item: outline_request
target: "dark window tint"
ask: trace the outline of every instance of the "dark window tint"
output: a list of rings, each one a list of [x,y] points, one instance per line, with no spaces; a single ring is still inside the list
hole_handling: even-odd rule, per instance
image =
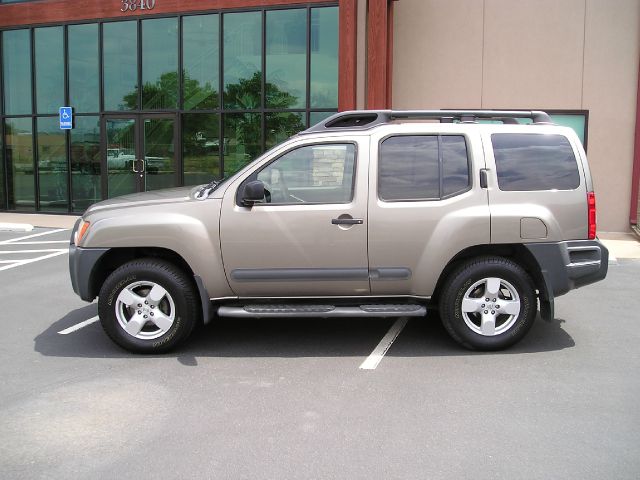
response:
[[[452,195],[468,189],[470,185],[468,160],[466,144],[464,137],[460,136],[442,136],[441,140],[443,171],[443,196]]]
[[[398,136],[389,138],[381,143],[379,155],[379,195],[381,199],[389,201],[431,199],[440,198],[439,184],[438,136]]]
[[[559,135],[525,134],[492,134],[492,140],[497,170],[499,189],[507,191],[548,190],[556,189],[561,190],[575,189],[579,186],[580,180],[575,157],[572,149],[566,137]]]

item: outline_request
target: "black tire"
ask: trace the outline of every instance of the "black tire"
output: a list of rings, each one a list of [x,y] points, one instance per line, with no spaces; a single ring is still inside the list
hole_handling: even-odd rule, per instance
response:
[[[174,265],[162,259],[146,258],[128,262],[117,269],[106,279],[100,291],[98,303],[98,312],[103,329],[114,342],[126,350],[136,353],[160,354],[169,351],[188,338],[201,317],[199,297],[192,279]],[[128,307],[124,301],[130,293],[136,296],[136,304]],[[159,301],[154,301],[150,293],[157,286],[155,295],[162,295]],[[142,325],[137,334],[129,333],[124,328],[130,328],[135,332],[138,325]],[[156,324],[150,320],[158,321],[162,318],[164,322]]]
[[[454,340],[468,349],[489,351],[504,349],[513,345],[523,338],[533,324],[537,311],[537,302],[531,279],[524,269],[509,259],[491,256],[478,258],[468,261],[453,271],[444,284],[439,304],[441,320],[447,331]],[[495,279],[500,279],[498,294],[493,296],[487,293],[495,290],[498,283]],[[465,300],[465,313],[461,306]],[[507,307],[510,313],[502,313]],[[483,313],[488,322],[483,322]]]

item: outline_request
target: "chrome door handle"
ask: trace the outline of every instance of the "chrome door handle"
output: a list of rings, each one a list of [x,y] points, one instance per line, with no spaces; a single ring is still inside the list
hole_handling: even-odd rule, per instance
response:
[[[335,218],[330,222],[334,225],[360,225],[364,223],[363,219],[351,218]]]
[[[132,160],[132,171],[135,173],[139,173],[137,169],[136,171],[135,165],[136,166],[137,159],[133,159],[135,160]]]
[[[145,170],[145,159],[140,159],[141,164],[142,168],[140,169],[140,173],[143,173]]]

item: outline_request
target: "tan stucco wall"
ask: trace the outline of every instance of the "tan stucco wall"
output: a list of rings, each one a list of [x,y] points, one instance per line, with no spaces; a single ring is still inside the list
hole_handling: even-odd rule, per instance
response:
[[[597,194],[599,231],[627,231],[629,211],[640,40],[640,0],[400,0],[395,3],[393,63],[393,108],[512,108],[535,109],[589,109],[588,153]]]

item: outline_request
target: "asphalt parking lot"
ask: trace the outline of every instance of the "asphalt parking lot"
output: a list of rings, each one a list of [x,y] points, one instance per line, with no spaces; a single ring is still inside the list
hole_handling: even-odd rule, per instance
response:
[[[70,289],[65,251],[69,230],[36,229],[28,234],[0,232],[0,302],[3,333],[0,337],[0,469],[2,478],[55,478],[370,479],[550,479],[637,479],[640,471],[640,317],[640,261],[619,259],[610,265],[608,279],[556,299],[556,321],[538,320],[525,340],[506,352],[483,354],[464,351],[448,338],[436,315],[410,320],[375,369],[359,368],[397,320],[389,319],[310,320],[219,320],[197,331],[187,345],[172,354],[152,357],[130,355],[112,344],[95,321],[96,305],[83,303]]]

